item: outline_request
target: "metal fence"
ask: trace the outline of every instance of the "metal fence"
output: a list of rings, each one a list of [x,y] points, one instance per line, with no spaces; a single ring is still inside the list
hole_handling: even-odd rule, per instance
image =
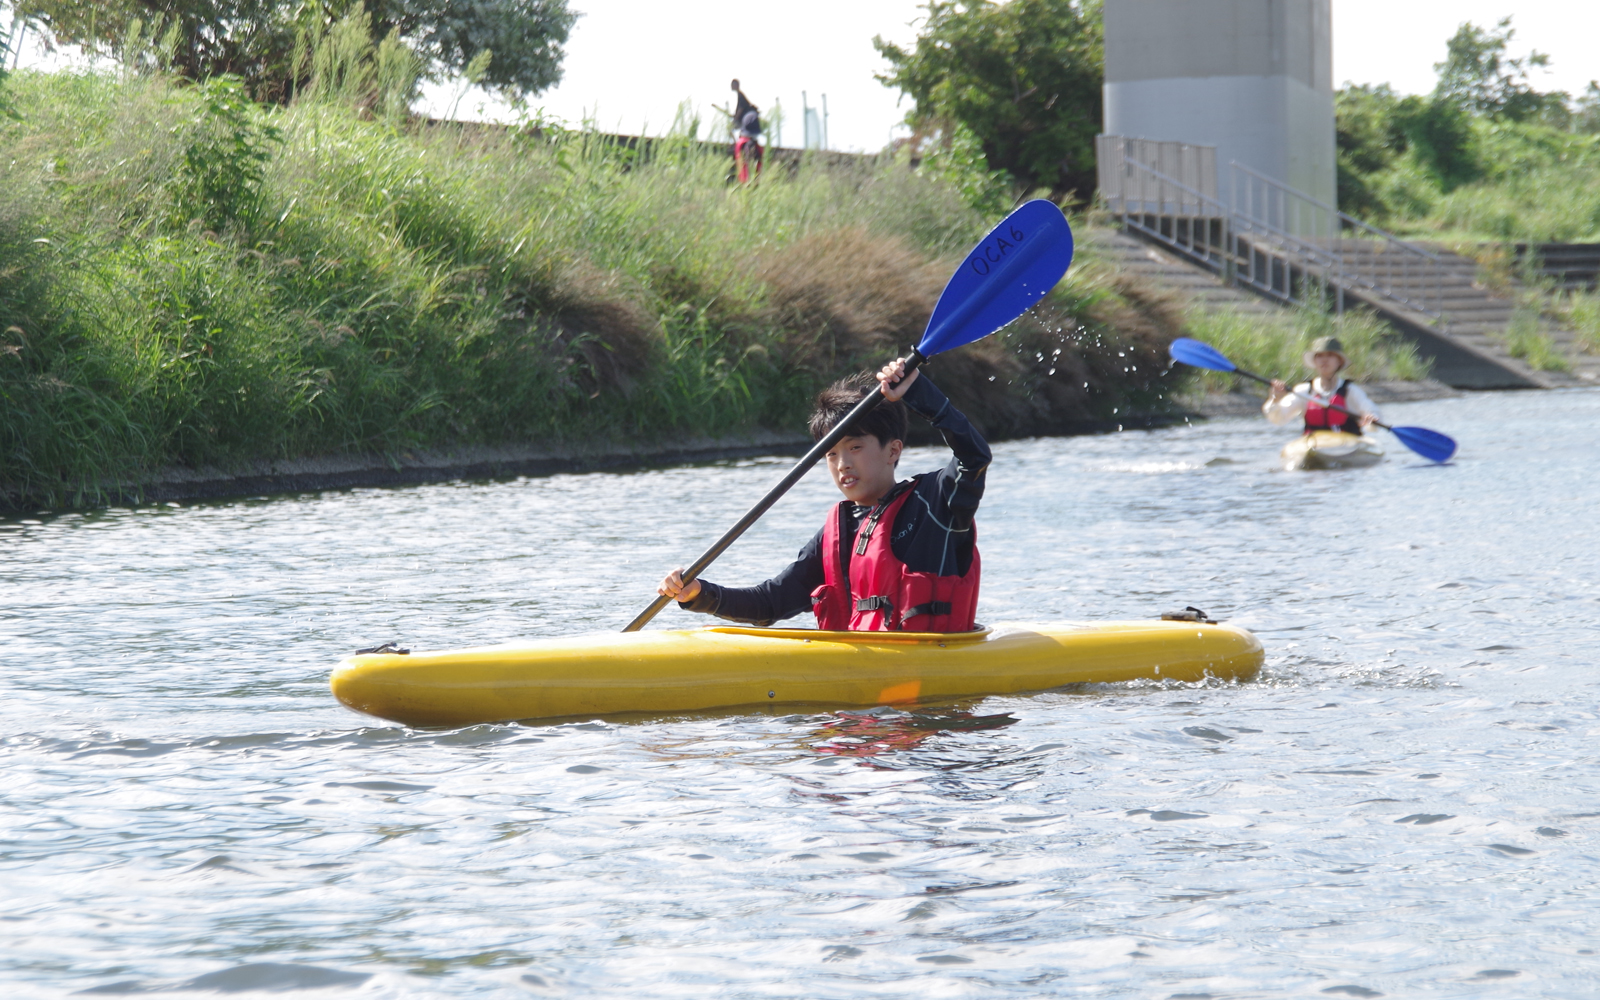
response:
[[[1097,145],[1100,197],[1107,208],[1119,218],[1124,228],[1147,234],[1224,274],[1230,270],[1228,207],[1215,197],[1215,148],[1100,135]],[[1144,161],[1134,154],[1146,155],[1177,171],[1176,175]]]
[[[1107,201],[1126,205],[1134,214],[1214,215],[1217,189],[1216,147],[1174,142],[1101,135],[1097,137],[1097,156],[1100,192]],[[1117,169],[1128,162],[1148,166],[1148,171]]]
[[[1286,303],[1343,310],[1347,291],[1383,298],[1443,322],[1446,269],[1439,256],[1338,211],[1333,207],[1235,162],[1229,165],[1230,198],[1224,201],[1216,190],[1215,147],[1108,136],[1097,137],[1100,195],[1105,208],[1127,229],[1146,235],[1217,271],[1226,281]]]

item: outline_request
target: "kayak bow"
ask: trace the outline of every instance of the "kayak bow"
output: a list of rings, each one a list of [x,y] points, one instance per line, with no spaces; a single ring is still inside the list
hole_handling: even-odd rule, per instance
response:
[[[1385,453],[1381,447],[1369,437],[1337,431],[1319,430],[1309,432],[1285,444],[1280,453],[1286,471],[1334,469],[1369,467],[1382,461]]]

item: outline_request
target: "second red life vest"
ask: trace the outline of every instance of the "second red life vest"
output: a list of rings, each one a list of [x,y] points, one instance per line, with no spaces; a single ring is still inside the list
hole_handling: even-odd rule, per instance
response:
[[[957,632],[973,630],[980,577],[980,560],[976,545],[966,575],[944,575],[912,571],[892,552],[891,541],[896,514],[914,494],[908,483],[891,492],[872,509],[857,530],[851,552],[842,547],[852,545],[846,526],[853,504],[847,500],[838,505],[824,524],[822,542],[824,584],[813,592],[812,600],[819,630]],[[841,570],[848,564],[848,580]]]
[[[1314,402],[1308,402],[1304,417],[1304,429],[1307,433],[1318,430],[1331,430],[1360,435],[1361,431],[1359,418]],[[1329,401],[1333,406],[1348,407],[1346,391],[1350,383],[1345,379],[1338,385]]]

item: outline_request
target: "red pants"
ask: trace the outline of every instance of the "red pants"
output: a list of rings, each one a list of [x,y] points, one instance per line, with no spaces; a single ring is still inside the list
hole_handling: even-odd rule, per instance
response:
[[[741,183],[748,183],[754,175],[758,177],[761,169],[763,150],[759,143],[751,138],[742,135],[736,142],[734,149],[737,180]]]

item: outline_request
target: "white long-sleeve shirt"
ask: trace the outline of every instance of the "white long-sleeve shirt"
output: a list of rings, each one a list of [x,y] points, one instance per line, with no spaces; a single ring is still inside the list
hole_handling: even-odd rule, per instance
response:
[[[1326,406],[1343,380],[1338,378],[1324,390],[1317,387],[1322,384],[1319,378],[1295,385],[1292,394],[1286,395],[1275,402],[1269,398],[1263,405],[1262,412],[1274,425],[1284,425],[1302,421],[1307,407],[1307,400],[1303,396],[1309,396],[1320,405]],[[1344,407],[1359,417],[1370,414],[1377,420],[1382,420],[1381,412],[1358,385],[1351,383],[1346,391]]]

